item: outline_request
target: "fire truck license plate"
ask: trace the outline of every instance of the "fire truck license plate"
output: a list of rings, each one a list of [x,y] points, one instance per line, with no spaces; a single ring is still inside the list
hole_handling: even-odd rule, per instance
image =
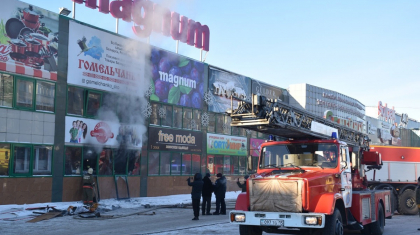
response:
[[[284,225],[284,221],[279,219],[261,219],[260,222],[261,225],[268,226],[278,226],[282,227]]]

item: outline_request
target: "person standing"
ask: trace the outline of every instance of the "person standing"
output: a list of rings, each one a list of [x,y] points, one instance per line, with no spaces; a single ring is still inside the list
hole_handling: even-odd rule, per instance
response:
[[[220,215],[218,214],[226,215],[225,192],[226,194],[226,180],[225,176],[222,175],[222,173],[218,173],[217,175],[217,179],[214,186],[214,191],[216,198],[216,211],[212,214],[215,215]]]
[[[246,175],[244,177],[245,180],[243,184],[242,185],[239,181],[239,177],[237,180],[237,183],[238,187],[242,189],[242,192],[246,192],[247,190],[247,180],[249,177],[250,176]]]
[[[83,203],[86,205],[92,205],[93,203],[93,187],[95,184],[94,179],[92,175],[93,173],[93,169],[91,168],[88,169],[88,174],[84,175],[83,178]]]
[[[202,215],[211,215],[210,211],[211,207],[211,199],[213,190],[213,186],[212,182],[210,178],[210,173],[206,173],[205,177],[203,178],[203,182],[202,199],[203,197],[202,206]]]
[[[196,173],[194,176],[194,181],[192,182],[190,182],[190,178],[187,179],[189,187],[190,186],[192,186],[192,190],[191,193],[193,210],[194,214],[194,218],[191,220],[199,220],[199,214],[200,208],[199,210],[201,196],[202,192],[203,186],[202,176],[201,173]]]

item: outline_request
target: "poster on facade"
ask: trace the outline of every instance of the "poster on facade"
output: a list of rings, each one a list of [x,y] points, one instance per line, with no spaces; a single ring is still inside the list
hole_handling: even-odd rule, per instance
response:
[[[65,141],[66,143],[99,145],[116,146],[123,144],[128,147],[135,148],[142,148],[142,135],[145,131],[144,126],[138,125],[121,124],[116,122],[105,121],[66,116],[65,129]]]
[[[69,25],[68,60],[68,83],[81,86],[108,91],[125,93],[136,94],[141,86],[147,83],[144,76],[145,60],[145,56],[150,53],[148,47],[140,42],[117,36],[113,34],[86,26],[70,20]]]
[[[223,113],[231,108],[231,96],[244,100],[251,101],[251,79],[240,75],[222,71],[218,70],[214,68],[209,68],[209,91],[211,92],[212,100],[211,104],[209,104],[208,110],[212,112]],[[238,107],[238,99],[234,98],[233,105],[234,109]]]
[[[167,51],[152,47],[150,60],[151,72],[151,82],[152,94],[150,98],[152,101],[156,101],[200,109],[202,109],[204,92],[206,88],[207,78],[207,66],[205,64]]]
[[[373,118],[369,117],[367,117],[367,131],[368,135],[371,140],[371,144],[374,145],[388,145],[401,146],[402,144],[400,129],[396,126],[388,122]]]
[[[260,147],[262,143],[266,142],[266,140],[260,139],[250,138],[250,155],[255,157],[259,157],[260,151]]]
[[[247,156],[247,138],[243,137],[239,137],[223,135],[213,134],[207,133],[207,154],[215,154],[228,155],[243,156]]]
[[[172,151],[193,152],[202,152],[202,132],[183,130],[163,128],[153,127],[149,127],[148,149],[151,150]]]
[[[14,0],[2,1],[0,12],[0,70],[20,74],[42,78],[50,80],[57,80],[58,37],[58,14],[31,5],[26,3]]]
[[[289,103],[289,98],[287,90],[266,84],[257,80],[252,80],[252,94],[256,94],[264,96],[270,99],[279,99],[285,103]]]

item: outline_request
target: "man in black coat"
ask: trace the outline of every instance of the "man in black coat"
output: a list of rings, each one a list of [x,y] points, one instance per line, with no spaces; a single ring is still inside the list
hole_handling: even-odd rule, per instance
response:
[[[210,173],[206,173],[205,177],[203,179],[204,185],[203,183],[202,198],[203,198],[202,205],[202,215],[211,215],[210,211],[211,205],[211,199],[213,190],[213,186],[212,182],[210,178]],[[206,206],[207,203],[207,208]]]
[[[192,186],[191,197],[192,195],[192,207],[193,205],[194,218],[191,220],[199,220],[199,210],[200,202],[203,186],[202,176],[201,173],[196,173],[194,177],[194,181],[192,182],[190,182],[190,178],[187,179],[189,187],[190,186]]]
[[[243,184],[242,185],[239,181],[239,177],[237,180],[237,184],[239,188],[240,187],[242,190],[242,192],[246,192],[247,188],[247,179],[250,177],[247,175],[245,175],[244,178],[245,179]]]
[[[221,174],[223,173],[218,173],[217,175],[217,179],[214,186],[214,191],[216,198],[216,211],[212,214],[215,215],[220,215],[218,214],[226,215],[225,192],[226,194],[226,178]]]

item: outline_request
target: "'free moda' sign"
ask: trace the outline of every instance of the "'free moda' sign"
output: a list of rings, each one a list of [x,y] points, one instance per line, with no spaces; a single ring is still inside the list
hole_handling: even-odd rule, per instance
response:
[[[207,137],[207,154],[222,154],[227,155],[246,156],[247,154],[247,138],[242,137],[228,136],[224,135],[210,134],[208,132]]]
[[[158,150],[173,151],[202,152],[202,133],[194,131],[178,130],[163,128],[149,127],[149,137],[148,142],[149,140],[148,150]]]

